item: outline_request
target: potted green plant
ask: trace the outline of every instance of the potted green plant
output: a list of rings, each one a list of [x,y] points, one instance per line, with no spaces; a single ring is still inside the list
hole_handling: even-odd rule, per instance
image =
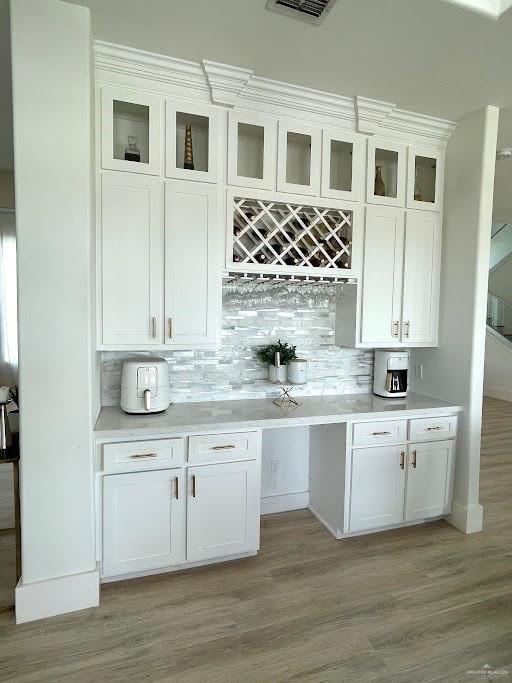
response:
[[[262,363],[268,364],[269,372],[269,380],[276,383],[281,383],[286,381],[287,375],[287,363],[296,358],[296,347],[278,340],[277,343],[260,348],[257,352],[257,356]]]

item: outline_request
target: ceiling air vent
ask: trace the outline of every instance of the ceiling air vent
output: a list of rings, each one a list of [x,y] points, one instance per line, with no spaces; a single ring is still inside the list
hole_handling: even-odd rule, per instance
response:
[[[322,22],[325,16],[332,7],[336,0],[268,0],[266,7],[271,10],[317,25]]]

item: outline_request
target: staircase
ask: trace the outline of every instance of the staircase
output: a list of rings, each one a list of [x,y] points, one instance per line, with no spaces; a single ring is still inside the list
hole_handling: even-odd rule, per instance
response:
[[[489,284],[487,306],[487,325],[508,342],[512,343],[512,224],[493,224],[492,228],[489,270]]]
[[[512,344],[512,304],[505,300],[489,290],[487,302],[487,326],[491,328],[501,336]]]

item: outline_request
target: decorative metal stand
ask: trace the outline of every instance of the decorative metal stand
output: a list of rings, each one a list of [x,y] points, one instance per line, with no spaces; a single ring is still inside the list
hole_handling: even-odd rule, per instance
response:
[[[295,387],[289,386],[285,386],[280,386],[282,393],[278,398],[273,399],[273,403],[280,408],[285,409],[290,409],[288,408],[299,406],[299,403],[291,396],[290,392]]]

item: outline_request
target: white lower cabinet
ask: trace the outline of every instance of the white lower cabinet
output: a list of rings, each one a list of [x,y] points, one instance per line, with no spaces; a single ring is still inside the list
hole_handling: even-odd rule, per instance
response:
[[[453,486],[454,452],[454,440],[404,445],[356,448],[352,450],[348,533],[381,528],[403,523],[436,517],[450,512]]]
[[[354,449],[352,457],[351,488],[350,495],[350,515],[349,528],[350,532],[360,531],[399,523],[403,521],[403,516],[405,481],[405,446],[382,446]]]
[[[439,441],[441,442],[423,443],[408,446],[408,459],[405,516],[405,521],[412,521],[441,515],[450,511],[453,482],[454,446],[454,441]]]
[[[260,463],[256,460],[194,466],[188,469],[187,524],[187,561],[192,562],[255,551],[259,548],[260,503]]]
[[[185,495],[184,476],[182,468],[111,475],[103,477],[103,553],[102,572],[104,576],[113,576],[163,567],[181,563],[185,560]]]

